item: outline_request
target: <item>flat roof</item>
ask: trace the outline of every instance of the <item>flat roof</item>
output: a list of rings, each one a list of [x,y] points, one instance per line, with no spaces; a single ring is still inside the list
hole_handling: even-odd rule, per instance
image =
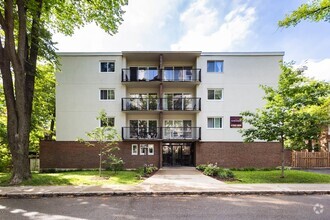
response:
[[[184,54],[198,56],[252,56],[284,56],[286,52],[282,51],[260,52],[213,52],[191,51],[123,51],[121,52],[57,52],[56,54],[60,56],[129,56],[143,54],[155,55],[156,54],[169,54],[167,55]]]

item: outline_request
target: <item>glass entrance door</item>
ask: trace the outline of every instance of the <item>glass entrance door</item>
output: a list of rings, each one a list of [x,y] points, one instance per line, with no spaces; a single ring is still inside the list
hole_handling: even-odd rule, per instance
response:
[[[162,161],[163,166],[193,166],[193,158],[194,152],[193,143],[165,143],[164,142],[162,151],[163,155],[163,163]]]

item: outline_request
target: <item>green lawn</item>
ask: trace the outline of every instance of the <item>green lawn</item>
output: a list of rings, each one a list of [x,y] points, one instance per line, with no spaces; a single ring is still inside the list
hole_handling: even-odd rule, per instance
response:
[[[34,186],[57,185],[98,185],[121,184],[128,184],[132,185],[140,183],[143,180],[139,180],[136,176],[138,172],[132,171],[118,171],[116,175],[113,171],[102,171],[102,179],[98,175],[98,171],[72,171],[68,172],[46,173],[32,173],[32,179],[24,182],[20,185]],[[10,177],[10,173],[0,173],[0,186],[8,186]]]
[[[285,170],[284,172],[285,178],[280,178],[281,171],[279,170],[274,170],[272,171],[233,171],[234,175],[235,173],[235,178],[239,180],[238,181],[228,182],[229,183],[330,183],[330,175],[322,174],[318,174],[314,173],[295,170]]]

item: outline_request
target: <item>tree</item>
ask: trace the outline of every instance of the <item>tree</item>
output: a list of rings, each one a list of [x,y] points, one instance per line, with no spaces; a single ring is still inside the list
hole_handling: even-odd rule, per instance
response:
[[[104,0],[100,1],[94,0],[68,0],[64,1],[60,0],[5,0],[0,2],[0,69],[2,77],[7,111],[7,129],[8,143],[12,157],[13,165],[11,184],[17,184],[26,179],[31,178],[28,155],[29,134],[31,126],[32,102],[33,102],[35,81],[37,73],[37,61],[42,59],[56,63],[57,61],[52,34],[58,32],[71,36],[74,32],[75,28],[79,28],[90,22],[94,22],[107,32],[111,34],[116,33],[118,26],[122,21],[122,17],[123,11],[120,9],[129,2],[126,0]]]
[[[300,22],[303,20],[309,20],[317,22],[319,21],[323,21],[330,22],[330,0],[314,0],[309,3],[302,4],[298,9],[294,11],[290,14],[286,15],[284,19],[278,22],[279,27],[284,27],[295,26]]]
[[[267,102],[263,108],[257,109],[255,113],[247,111],[242,113],[244,121],[251,125],[251,127],[240,131],[243,136],[245,141],[250,142],[257,140],[276,141],[280,141],[282,152],[282,159],[281,163],[282,169],[281,177],[284,177],[284,150],[288,142],[303,145],[305,141],[312,142],[318,138],[324,125],[329,122],[329,115],[324,108],[326,101],[329,97],[330,93],[330,87],[329,83],[314,80],[304,77],[302,71],[292,69],[291,65],[281,65],[282,72],[279,78],[278,86],[276,89],[268,86],[261,86],[265,93],[264,100]]]
[[[109,126],[109,123],[107,119],[107,115],[103,109],[99,114],[100,115],[96,118],[99,122],[100,120],[104,126],[98,127],[91,131],[86,133],[87,137],[89,137],[90,141],[87,141],[82,138],[77,139],[81,142],[85,144],[89,147],[98,147],[99,149],[99,175],[101,178],[102,164],[106,162],[106,160],[103,161],[103,155],[106,155],[111,160],[109,164],[115,168],[115,173],[117,170],[117,165],[119,166],[121,162],[124,162],[119,158],[118,158],[113,154],[111,154],[115,151],[119,150],[118,143],[121,139],[120,135],[118,134],[116,129],[113,127]]]
[[[32,116],[30,138],[30,151],[39,152],[39,140],[52,140],[55,134],[55,78],[55,69],[53,65],[49,64],[42,65],[38,65],[38,71],[36,80],[35,85],[35,91],[34,96]]]

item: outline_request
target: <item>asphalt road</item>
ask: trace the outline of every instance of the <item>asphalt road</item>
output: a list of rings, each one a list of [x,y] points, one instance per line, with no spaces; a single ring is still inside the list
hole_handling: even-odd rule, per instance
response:
[[[49,220],[74,219],[182,219],[240,219],[300,219],[330,219],[330,195],[290,196],[277,195],[279,196],[220,196],[216,197],[198,196],[184,196],[180,197],[176,196],[152,197],[95,197],[65,198],[20,199],[0,199],[0,219],[8,220],[13,219],[45,219]]]

